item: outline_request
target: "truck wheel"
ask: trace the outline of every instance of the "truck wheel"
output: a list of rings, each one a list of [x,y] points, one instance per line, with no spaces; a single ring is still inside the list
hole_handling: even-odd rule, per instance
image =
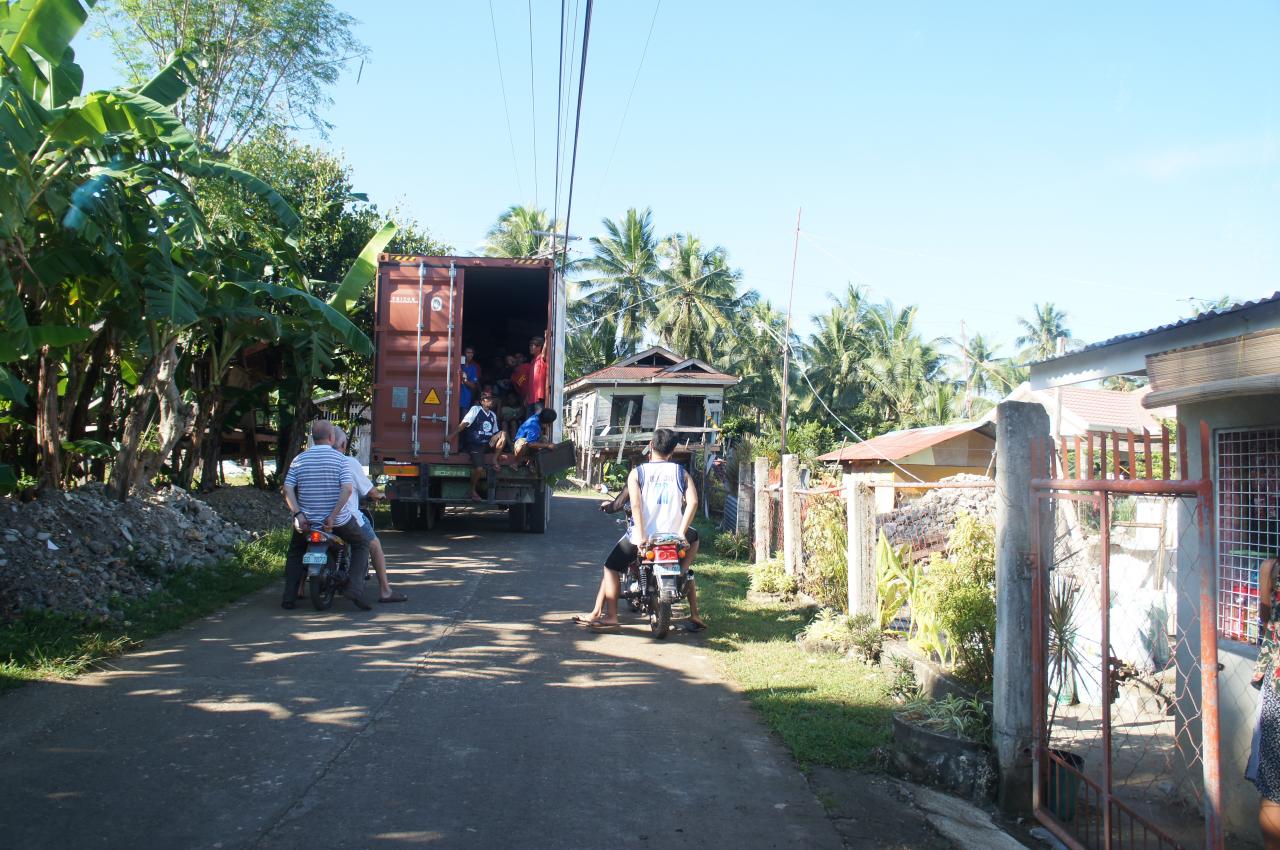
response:
[[[531,533],[540,534],[545,533],[547,526],[547,504],[546,487],[541,487],[535,495],[534,501],[526,506],[526,513],[528,518],[527,527]]]
[[[393,500],[390,504],[390,510],[392,525],[396,530],[405,531],[413,530],[415,526],[419,504],[411,502],[405,502]]]
[[[522,532],[526,529],[527,505],[522,503],[510,505],[508,517],[509,523],[509,530],[513,532]]]

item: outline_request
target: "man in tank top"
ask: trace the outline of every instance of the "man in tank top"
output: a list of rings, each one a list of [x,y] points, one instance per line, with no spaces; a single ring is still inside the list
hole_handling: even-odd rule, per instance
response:
[[[683,468],[670,460],[678,441],[678,435],[670,429],[661,428],[656,430],[650,444],[650,461],[631,470],[625,491],[612,502],[600,505],[602,510],[616,513],[629,500],[632,521],[627,535],[622,537],[607,556],[595,608],[588,616],[574,619],[594,630],[619,631],[617,607],[622,577],[636,559],[639,545],[656,533],[675,533],[683,535],[689,543],[688,552],[680,564],[687,574],[686,583],[690,617],[686,629],[699,632],[707,627],[699,615],[694,576],[690,568],[698,550],[698,533],[691,525],[698,508],[698,495],[691,478]]]

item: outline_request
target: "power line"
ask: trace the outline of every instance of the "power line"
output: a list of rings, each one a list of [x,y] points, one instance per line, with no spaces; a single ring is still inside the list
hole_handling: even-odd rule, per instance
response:
[[[564,93],[563,110],[564,120],[559,130],[559,142],[563,155],[567,157],[568,142],[567,138],[569,125],[568,109],[573,97],[573,86],[572,69],[577,53],[577,42],[578,0],[574,0],[568,18],[570,27],[566,34],[565,47],[568,51],[568,62],[563,65],[563,87]],[[556,175],[560,186],[564,185],[563,163],[562,159],[561,171]],[[558,218],[559,210],[558,205],[554,215]]]
[[[629,110],[645,60],[650,42],[656,23],[662,0],[657,0],[642,53],[624,109],[615,140],[600,181],[602,185],[608,177],[625,124]]]
[[[560,39],[555,140],[555,156],[553,194],[553,208],[550,224],[553,232],[556,226],[555,222],[559,209],[560,178],[561,170],[561,131],[564,79],[566,0],[561,0],[560,7]],[[553,236],[552,245],[554,262],[555,237]]]
[[[570,160],[570,171],[564,233],[567,241],[570,230],[570,226],[576,168],[576,160],[579,140],[583,98],[593,4],[593,0],[586,0],[581,62],[577,98],[577,105],[574,123],[573,145]],[[563,281],[567,260],[567,250],[562,255],[560,276]]]
[[[531,0],[527,0],[528,18],[530,79],[531,103],[531,136],[533,156],[534,194],[535,209],[538,205],[538,167],[537,144],[537,118],[536,95],[534,64],[534,45],[533,24]]]
[[[504,111],[513,162],[513,167],[516,173],[518,188],[521,196],[523,196],[523,190],[511,122],[507,94],[505,90],[505,80],[502,67],[498,38],[496,28],[496,20],[493,8],[493,1],[489,0],[488,4],[491,20],[491,25],[499,75],[500,84],[504,105]]]

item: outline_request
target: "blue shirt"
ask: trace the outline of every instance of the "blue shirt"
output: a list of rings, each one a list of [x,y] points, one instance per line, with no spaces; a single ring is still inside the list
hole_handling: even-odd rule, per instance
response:
[[[294,486],[300,510],[312,524],[319,524],[327,517],[337,503],[342,485],[352,485],[354,491],[355,480],[344,456],[338,453],[332,446],[321,444],[312,446],[294,459],[286,474],[284,484]],[[335,519],[333,527],[340,527],[352,517],[350,503],[346,503]]]
[[[469,410],[472,404],[473,395],[470,387],[462,384],[459,391],[460,401],[460,409],[465,410]],[[461,367],[462,374],[469,380],[473,382],[478,382],[478,376],[479,372],[478,367],[475,363],[467,363]]]
[[[515,437],[517,439],[522,439],[532,442],[537,442],[540,438],[542,429],[539,414],[534,414],[526,419],[521,425],[517,431]]]

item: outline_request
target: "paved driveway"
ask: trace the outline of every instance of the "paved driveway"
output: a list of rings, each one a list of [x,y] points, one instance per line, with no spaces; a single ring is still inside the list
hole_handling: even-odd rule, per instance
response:
[[[657,643],[637,621],[621,635],[592,635],[568,622],[570,614],[590,608],[602,556],[618,532],[588,501],[557,497],[547,535],[511,535],[501,514],[451,518],[435,533],[384,533],[394,584],[412,597],[406,605],[379,605],[368,615],[339,600],[332,612],[282,611],[275,586],[74,682],[32,684],[0,699],[0,846],[7,848],[344,847],[608,848],[613,847],[839,848],[836,832],[781,745],[771,739],[741,697],[725,686],[697,638],[681,633]]]

